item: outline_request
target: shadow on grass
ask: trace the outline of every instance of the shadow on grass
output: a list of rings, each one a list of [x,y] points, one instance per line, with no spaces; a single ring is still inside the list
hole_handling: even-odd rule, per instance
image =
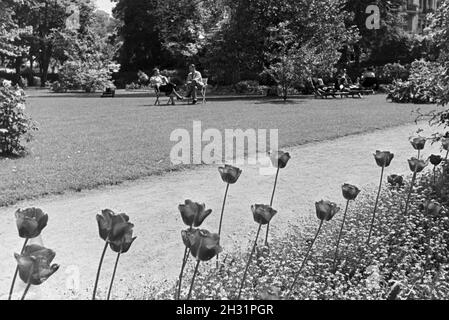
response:
[[[287,99],[286,101],[282,100],[280,100],[266,99],[266,100],[255,102],[255,104],[265,104],[282,105],[286,105],[303,104],[307,102],[303,99],[297,100],[293,100]]]

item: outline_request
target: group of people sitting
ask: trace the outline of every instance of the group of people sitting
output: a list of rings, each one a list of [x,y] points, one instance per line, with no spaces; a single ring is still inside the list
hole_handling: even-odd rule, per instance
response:
[[[192,63],[189,67],[189,72],[187,78],[186,85],[187,91],[185,97],[181,96],[177,90],[177,86],[172,82],[165,76],[161,74],[159,69],[156,67],[153,71],[153,76],[149,79],[144,76],[142,77],[143,73],[139,71],[139,78],[141,78],[141,82],[149,82],[154,87],[156,91],[164,93],[169,97],[172,105],[176,104],[175,103],[175,98],[178,100],[183,100],[186,98],[192,98],[192,103],[195,104],[197,103],[197,90],[200,90],[204,88],[203,78],[200,72],[196,70],[196,66]]]
[[[318,93],[323,93],[331,91],[343,92],[348,91],[353,91],[369,89],[377,90],[379,85],[378,80],[375,73],[373,68],[365,68],[361,76],[354,81],[348,76],[346,68],[340,71],[335,79],[333,86],[326,86],[322,78],[311,78],[309,82],[314,91]]]

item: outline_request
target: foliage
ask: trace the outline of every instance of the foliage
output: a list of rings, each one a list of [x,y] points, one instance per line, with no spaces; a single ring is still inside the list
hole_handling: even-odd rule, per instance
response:
[[[103,63],[92,60],[84,61],[76,60],[78,61],[67,61],[60,70],[60,86],[65,89],[74,90],[82,89],[87,92],[94,92],[97,90],[113,86],[111,79],[112,77],[112,71],[117,67],[113,65],[104,65]]]
[[[428,173],[421,177],[414,191],[408,216],[403,216],[402,205],[409,189],[408,183],[401,187],[390,187],[384,191],[380,201],[379,211],[369,249],[365,245],[374,203],[374,197],[366,196],[356,203],[348,212],[338,258],[338,270],[333,272],[333,263],[335,248],[333,241],[337,239],[341,222],[325,225],[314,247],[314,252],[299,278],[297,287],[290,298],[299,299],[327,300],[356,299],[364,300],[393,299],[445,299],[449,293],[449,256],[447,248],[449,241],[449,217],[446,207],[448,199],[449,179],[447,168],[444,174],[444,183],[439,188],[434,188],[432,175]],[[292,227],[286,235],[271,242],[269,251],[265,246],[258,246],[248,277],[248,284],[243,292],[243,299],[275,299],[286,298],[285,294],[317,228],[316,217],[309,216],[299,223],[302,227]],[[247,257],[247,253],[237,253],[226,256],[218,269],[203,270],[197,277],[197,283],[202,286],[196,290],[195,299],[235,299]],[[424,209],[421,204],[428,200],[440,202],[444,209],[436,214]],[[157,294],[156,299],[171,299],[174,288]],[[189,264],[187,274],[191,274],[192,265]]]
[[[412,63],[410,70],[409,81],[396,80],[391,87],[387,99],[391,99],[392,102],[401,103],[435,103],[439,101],[438,98],[443,90],[442,86],[440,84],[440,77],[444,70],[439,63],[432,62],[428,62],[424,60],[420,60]]]
[[[0,85],[0,153],[6,155],[10,155],[14,154],[18,155],[26,150],[23,144],[23,140],[30,142],[33,136],[32,133],[37,130],[36,124],[24,113],[25,107],[25,92],[17,86],[16,87],[12,87],[5,83],[6,85]]]
[[[409,77],[410,73],[407,67],[399,63],[388,63],[381,68],[380,72],[376,72],[379,79],[382,83],[387,83],[391,84],[393,81],[397,80],[406,81]]]

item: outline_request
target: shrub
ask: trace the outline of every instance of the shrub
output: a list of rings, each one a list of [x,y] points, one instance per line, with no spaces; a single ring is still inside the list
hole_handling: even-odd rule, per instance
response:
[[[71,90],[77,90],[81,89],[87,92],[94,92],[105,87],[110,87],[114,85],[111,80],[112,76],[112,70],[113,68],[100,62],[92,61],[75,61],[67,61],[60,70],[60,84],[63,88]]]
[[[237,93],[241,94],[258,93],[259,91],[259,84],[257,81],[251,80],[247,80],[245,81],[241,81],[236,84],[235,85],[235,89]]]
[[[437,103],[443,89],[441,85],[441,76],[444,70],[440,64],[432,62],[427,62],[423,60],[419,60],[412,63],[410,71],[410,76],[408,81],[396,80],[390,88],[387,98],[393,102],[400,103]]]
[[[5,83],[6,85],[0,85],[0,153],[6,155],[10,155],[14,154],[18,155],[23,152],[25,148],[22,143],[24,139],[27,142],[31,141],[32,137],[32,132],[37,130],[36,124],[28,117],[24,114],[25,106],[25,92],[17,86],[13,87]]]
[[[403,215],[402,206],[410,185],[406,183],[403,187],[390,187],[384,190],[378,208],[378,213],[369,248],[365,247],[375,198],[368,196],[362,198],[349,210],[340,246],[337,271],[333,271],[333,264],[335,245],[341,222],[325,225],[315,245],[309,261],[300,276],[294,291],[289,298],[300,299],[370,299],[446,299],[449,294],[449,254],[448,250],[449,238],[449,218],[446,206],[449,200],[449,176],[446,168],[443,183],[438,188],[433,187],[433,176],[429,173],[422,176],[415,187],[408,216]],[[314,215],[302,219],[298,224],[304,227],[292,227],[286,235],[271,242],[270,248],[259,246],[250,268],[247,284],[242,295],[243,299],[281,299],[289,287],[316,230],[318,222]],[[201,289],[197,288],[194,299],[235,299],[249,252],[235,252],[224,257],[222,265],[218,268],[205,269],[197,275],[197,282]],[[427,200],[438,201],[444,209],[436,214],[424,209],[421,204]],[[174,288],[157,293],[156,299],[169,299],[173,297]],[[186,274],[192,274],[192,263],[188,268]],[[181,296],[185,296],[186,287]]]
[[[380,69],[378,73],[378,76],[381,83],[387,84],[391,84],[395,81],[397,80],[406,81],[409,77],[410,73],[406,66],[404,66],[399,63],[389,63],[380,68]]]

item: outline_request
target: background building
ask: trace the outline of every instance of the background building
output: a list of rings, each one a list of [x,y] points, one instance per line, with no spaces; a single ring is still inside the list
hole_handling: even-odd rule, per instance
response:
[[[406,25],[406,29],[411,32],[416,33],[422,33],[424,29],[428,26],[428,19],[426,18],[428,14],[434,12],[438,7],[440,3],[440,0],[404,0],[404,5],[401,6],[400,10],[401,14],[405,17]]]

